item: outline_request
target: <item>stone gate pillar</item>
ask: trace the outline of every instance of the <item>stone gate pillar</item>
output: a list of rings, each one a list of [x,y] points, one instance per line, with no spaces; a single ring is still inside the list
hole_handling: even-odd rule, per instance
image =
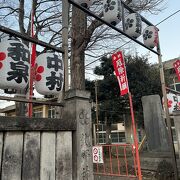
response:
[[[146,96],[142,97],[142,101],[144,118],[144,125],[147,138],[148,147],[149,151],[162,152],[168,152],[169,150],[169,144],[167,130],[164,118],[163,117],[163,112],[160,97],[159,95],[149,95],[151,96]]]
[[[90,93],[86,91],[76,90],[70,90],[66,92],[65,97],[65,106],[63,114],[63,119],[68,119],[71,121],[75,121],[76,123],[76,131],[73,132],[73,162],[73,180],[92,180],[94,179],[93,172],[92,149],[92,129],[91,110],[90,97]]]

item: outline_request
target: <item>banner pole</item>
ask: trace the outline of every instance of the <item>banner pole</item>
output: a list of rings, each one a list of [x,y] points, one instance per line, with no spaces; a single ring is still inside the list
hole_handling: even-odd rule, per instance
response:
[[[138,173],[138,179],[141,180],[142,180],[142,176],[141,169],[140,160],[138,146],[137,133],[135,123],[134,116],[133,105],[132,100],[132,96],[130,92],[128,93],[130,105],[131,116],[132,122],[133,133],[134,141],[136,156],[137,163]]]
[[[141,180],[142,180],[141,168],[140,164],[140,160],[138,148],[138,143],[136,129],[135,123],[134,116],[133,106],[131,92],[130,94],[129,88],[128,81],[126,73],[126,68],[122,51],[121,51],[114,54],[112,55],[112,59],[115,72],[115,73],[117,77],[120,88],[120,95],[122,96],[128,94],[129,98],[130,105],[130,109],[132,122],[133,133],[134,141],[135,150],[136,154],[136,158],[138,171],[138,179]]]
[[[34,70],[35,65],[36,51],[36,44],[31,43],[30,45],[31,49],[30,60],[30,71],[29,75],[30,73],[29,84],[29,100],[32,100],[33,90],[33,82],[34,74],[35,68]],[[31,19],[31,37],[34,38],[34,14],[33,1],[32,3]],[[33,105],[34,104],[30,103],[28,105],[28,117],[30,117],[31,119],[33,112]]]

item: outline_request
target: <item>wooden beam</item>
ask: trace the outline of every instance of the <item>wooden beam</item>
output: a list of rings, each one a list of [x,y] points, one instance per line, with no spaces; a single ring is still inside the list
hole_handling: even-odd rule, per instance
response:
[[[23,98],[14,97],[0,96],[0,100],[14,101],[17,102],[31,103],[45,105],[58,106],[62,107],[65,105],[62,103],[60,103],[48,101],[38,101],[40,100],[36,101],[38,100],[32,100],[34,99],[30,100]]]
[[[69,131],[76,130],[76,126],[75,121],[71,121],[66,119],[64,120],[60,119],[44,118],[34,118],[16,117],[0,117],[0,131]]]

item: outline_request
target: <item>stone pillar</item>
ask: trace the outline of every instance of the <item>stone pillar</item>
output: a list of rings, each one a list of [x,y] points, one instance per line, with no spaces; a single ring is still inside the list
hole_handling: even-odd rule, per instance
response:
[[[177,111],[173,113],[174,118],[174,122],[176,135],[177,140],[178,144],[178,153],[180,158],[180,111]]]
[[[145,130],[147,138],[148,147],[149,151],[161,152],[165,152],[169,151],[169,147],[167,129],[165,123],[165,121],[163,117],[163,112],[160,97],[159,95],[149,95],[151,96],[146,96],[142,97],[142,101],[144,118],[144,122]]]
[[[63,114],[63,119],[68,119],[71,121],[76,121],[76,131],[73,132],[73,180],[92,180],[94,179],[93,172],[92,151],[92,130],[91,109],[91,105],[89,101],[90,95],[90,93],[86,91],[76,90],[70,90],[66,92],[65,97],[65,106]]]

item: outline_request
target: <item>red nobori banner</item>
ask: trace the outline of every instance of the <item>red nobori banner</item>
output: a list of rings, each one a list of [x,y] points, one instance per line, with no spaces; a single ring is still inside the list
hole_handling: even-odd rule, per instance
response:
[[[116,75],[119,83],[121,93],[121,97],[122,96],[126,94],[129,93],[128,80],[127,78],[125,65],[124,58],[122,51],[120,51],[112,55],[112,60],[115,72]]]
[[[173,64],[175,71],[177,75],[179,82],[180,80],[180,60],[176,60]]]

